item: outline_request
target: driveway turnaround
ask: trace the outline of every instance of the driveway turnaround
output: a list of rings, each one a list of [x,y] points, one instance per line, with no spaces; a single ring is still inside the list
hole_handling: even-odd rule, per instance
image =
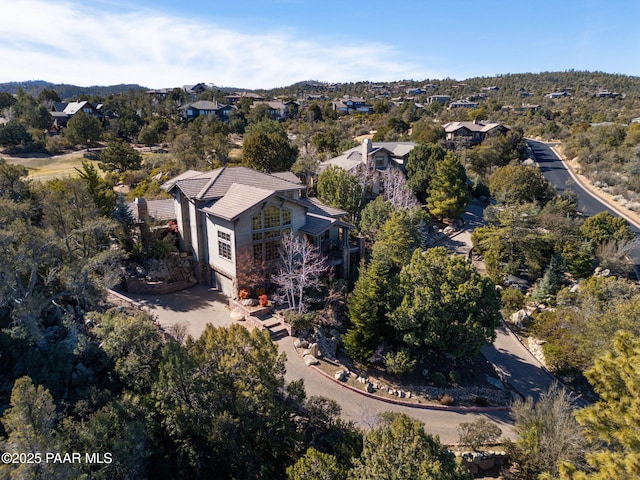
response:
[[[310,367],[306,366],[293,345],[294,337],[283,337],[276,342],[280,351],[286,354],[286,369],[285,380],[289,382],[302,379],[308,396],[322,396],[335,400],[342,407],[342,417],[363,427],[369,427],[376,424],[378,415],[383,412],[391,411],[404,413],[425,423],[428,432],[439,436],[442,441],[448,444],[454,444],[458,442],[457,424],[464,422],[471,422],[480,417],[484,417],[493,421],[503,430],[503,435],[512,438],[513,434],[509,413],[505,411],[484,413],[432,410],[396,405],[362,395],[347,388]],[[199,337],[208,323],[216,327],[225,327],[232,324],[226,298],[216,290],[201,286],[175,293],[161,296],[122,294],[153,315],[162,327],[168,330],[174,325],[185,325],[187,334],[195,338]]]

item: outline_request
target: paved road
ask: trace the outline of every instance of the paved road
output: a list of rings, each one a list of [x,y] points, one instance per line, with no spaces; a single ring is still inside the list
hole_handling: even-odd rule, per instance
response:
[[[578,211],[587,216],[592,216],[603,211],[607,211],[617,216],[623,216],[620,211],[614,209],[593,195],[579,184],[573,177],[565,164],[552,149],[553,144],[549,144],[528,139],[527,141],[543,174],[550,184],[554,186],[559,193],[569,190],[575,192],[578,198]],[[635,266],[636,274],[640,277],[640,245],[631,252],[630,257]],[[640,238],[640,226],[636,225],[630,218],[626,218],[630,223],[632,229]]]
[[[433,434],[437,434],[444,443],[453,444],[458,442],[457,424],[464,422],[472,422],[480,417],[484,417],[494,422],[502,429],[504,437],[513,438],[512,422],[509,412],[504,411],[487,413],[444,411],[415,408],[390,404],[361,395],[348,389],[306,366],[295,351],[292,337],[286,337],[278,341],[279,349],[285,353],[287,357],[286,367],[287,371],[285,377],[287,381],[303,379],[308,396],[319,395],[333,399],[341,405],[343,418],[350,420],[363,427],[369,427],[375,424],[377,415],[383,412],[390,411],[404,413],[425,423],[427,431]]]

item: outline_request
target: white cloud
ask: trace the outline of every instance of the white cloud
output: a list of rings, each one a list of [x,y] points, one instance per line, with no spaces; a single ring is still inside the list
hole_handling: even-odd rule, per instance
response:
[[[440,72],[426,72],[417,63],[407,59],[388,45],[329,38],[304,38],[294,30],[255,32],[235,31],[217,24],[186,17],[178,18],[155,11],[130,10],[115,13],[68,2],[49,2],[41,0],[0,0],[3,21],[0,35],[1,81],[40,79],[82,85],[136,83],[155,88],[202,82],[225,86],[267,88],[286,85],[305,79],[327,81],[390,80],[406,78],[433,78],[445,76]]]

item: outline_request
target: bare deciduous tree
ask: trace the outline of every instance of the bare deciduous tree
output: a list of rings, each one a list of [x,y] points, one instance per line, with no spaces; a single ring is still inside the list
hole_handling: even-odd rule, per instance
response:
[[[391,203],[396,210],[409,209],[419,205],[418,200],[409,187],[405,176],[401,171],[396,168],[387,168],[382,175],[381,181],[384,183],[384,189],[383,198]]]
[[[318,288],[322,283],[322,276],[328,269],[325,259],[316,247],[291,232],[283,237],[280,251],[281,265],[271,280],[278,285],[280,294],[290,307],[301,314],[306,310],[305,290],[312,288]]]

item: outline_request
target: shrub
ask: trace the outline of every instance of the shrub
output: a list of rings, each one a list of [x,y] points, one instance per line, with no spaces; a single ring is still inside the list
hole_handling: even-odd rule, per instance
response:
[[[455,384],[459,384],[461,380],[461,376],[460,372],[456,370],[453,370],[449,372],[449,378],[451,382]]]
[[[500,298],[503,312],[508,315],[522,309],[525,303],[525,296],[518,288],[509,287],[502,291]]]
[[[455,404],[455,400],[451,395],[447,394],[442,394],[439,398],[439,404],[447,406],[451,406]]]
[[[475,421],[469,423],[465,422],[458,425],[459,443],[471,447],[475,452],[485,444],[497,442],[503,431],[496,425],[485,418],[481,417]]]
[[[441,387],[446,385],[447,384],[447,380],[444,374],[443,374],[439,372],[434,372],[431,376],[431,382],[437,387]]]
[[[385,364],[388,371],[393,374],[400,375],[411,372],[414,368],[416,364],[416,360],[412,358],[407,349],[400,349],[400,351],[387,353],[384,357]]]
[[[300,313],[294,310],[286,310],[284,313],[285,322],[291,325],[295,331],[300,331],[305,330],[311,326],[315,318],[315,314],[311,312],[309,313]]]
[[[474,398],[474,402],[477,406],[484,407],[489,406],[489,402],[487,398],[482,396],[477,396]]]

